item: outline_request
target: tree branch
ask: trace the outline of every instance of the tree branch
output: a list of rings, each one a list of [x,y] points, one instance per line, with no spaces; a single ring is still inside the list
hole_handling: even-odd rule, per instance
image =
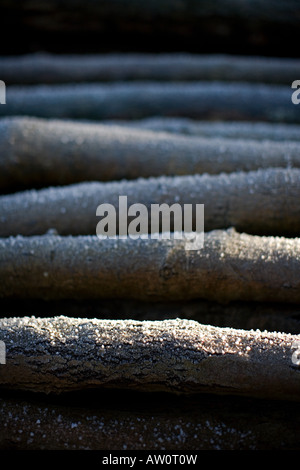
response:
[[[44,318],[24,317],[0,319],[1,339],[7,346],[7,363],[1,369],[0,383],[2,388],[47,393],[60,393],[66,391],[94,388],[120,388],[147,391],[166,391],[178,393],[210,393],[283,399],[299,401],[300,374],[292,360],[293,344],[299,336],[275,333],[217,328],[186,320],[171,320],[152,322],[99,320],[95,319],[78,319],[66,317]]]
[[[300,61],[296,59],[284,58],[235,56],[214,54],[210,55],[200,55],[184,53],[158,54],[132,54],[128,53],[114,54],[58,55],[40,53],[18,56],[0,57],[1,79],[10,84],[68,83],[85,82],[144,80],[175,81],[204,80],[236,81],[281,84],[291,84],[300,73]]]
[[[146,206],[150,218],[152,204],[180,204],[182,208],[184,204],[205,204],[204,225],[205,231],[228,228],[234,226],[237,230],[255,234],[297,236],[300,231],[299,201],[300,197],[300,169],[267,169],[253,172],[212,175],[200,175],[169,177],[163,177],[104,183],[96,182],[81,183],[67,186],[21,192],[0,197],[0,236],[28,235],[44,234],[50,229],[55,228],[60,235],[96,234],[96,227],[101,217],[96,217],[96,211],[99,204],[108,203],[114,206],[118,220],[119,214],[119,196],[127,196],[128,207],[137,202]]]
[[[56,185],[65,185],[82,181],[100,180],[107,181],[166,175],[189,175],[199,173],[217,174],[223,172],[248,171],[272,167],[300,167],[300,144],[296,142],[271,142],[239,141],[228,139],[210,139],[166,134],[143,129],[125,128],[118,126],[104,126],[97,124],[86,124],[75,122],[53,121],[23,118],[13,118],[0,121],[0,190],[13,191],[27,188]]]
[[[172,116],[214,120],[244,120],[295,123],[300,123],[298,108],[291,101],[291,86],[238,83],[206,82],[182,82],[178,83],[142,82],[133,83],[83,84],[17,86],[8,87],[6,96],[7,105],[0,107],[0,116],[22,115],[51,118],[66,118],[95,120],[112,119],[135,119],[154,116]]]
[[[300,267],[300,239],[291,239],[253,236],[229,230],[205,233],[204,247],[197,251],[187,251],[184,240],[99,239],[95,236],[64,237],[54,236],[28,237],[12,237],[0,240],[0,296],[20,298],[70,299],[83,298],[91,299],[124,298],[156,301],[163,300],[171,300],[204,299],[225,302],[237,300],[300,303],[299,277]]]

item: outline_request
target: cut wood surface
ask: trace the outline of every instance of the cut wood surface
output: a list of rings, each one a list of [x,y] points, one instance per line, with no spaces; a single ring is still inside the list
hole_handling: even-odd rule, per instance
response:
[[[233,230],[206,232],[204,239],[204,247],[199,250],[186,250],[185,240],[99,239],[95,236],[61,237],[57,236],[15,237],[0,240],[0,297],[4,298],[85,299],[135,299],[152,301],[206,299],[220,302],[239,301],[252,301],[300,303],[300,239],[291,239],[276,237],[263,237],[237,233]]]
[[[191,137],[147,130],[104,125],[29,118],[7,118],[0,121],[0,191],[14,191],[27,188],[56,185],[65,185],[82,181],[100,180],[105,181],[164,175],[186,175],[206,173],[213,174],[256,170],[260,168],[282,167],[300,167],[300,142],[261,142],[219,138]]]
[[[194,120],[187,118],[179,118],[157,117],[153,117],[136,120],[124,120],[102,121],[102,124],[109,125],[113,125],[158,131],[168,132],[174,134],[183,134],[189,136],[216,138],[226,138],[252,140],[262,141],[266,140],[277,141],[300,141],[300,125],[278,123],[264,122],[220,121],[212,121]]]
[[[51,118],[63,118],[99,120],[106,119],[137,119],[154,116],[184,117],[214,120],[244,120],[295,123],[300,123],[300,114],[298,108],[292,102],[291,84],[279,85],[215,82],[175,82],[171,83],[161,82],[143,82],[98,84],[90,83],[51,85],[13,86],[7,87],[6,96],[6,105],[0,107],[0,116],[22,115]]]
[[[233,397],[201,394],[200,398],[189,395],[177,397],[169,394],[138,394],[131,391],[96,391],[92,393],[60,397],[53,397],[14,396],[11,391],[0,397],[0,409],[1,421],[6,424],[0,427],[0,450],[131,450],[135,451],[140,450],[195,450],[290,450],[299,448],[299,403],[283,401],[255,399],[235,396]],[[108,451],[105,456],[109,457]]]
[[[97,206],[104,203],[112,204],[116,210],[118,219],[119,196],[127,196],[128,207],[135,203],[144,204],[151,216],[151,205],[165,203],[171,205],[178,202],[183,208],[184,204],[204,204],[204,231],[234,227],[239,231],[258,234],[273,235],[298,236],[300,232],[300,169],[267,169],[250,172],[242,172],[214,175],[200,175],[169,177],[162,177],[105,183],[97,182],[80,183],[72,185],[25,191],[0,197],[0,237],[14,235],[35,235],[44,234],[50,229],[56,229],[60,235],[96,234],[96,227],[101,218],[96,215]]]
[[[8,84],[23,84],[94,82],[107,81],[150,80],[169,81],[208,80],[255,82],[290,85],[300,74],[300,60],[290,58],[232,56],[228,55],[202,55],[183,53],[161,54],[113,54],[57,55],[41,53],[16,56],[0,56],[1,79]]]
[[[218,328],[187,320],[169,320],[154,322],[126,320],[120,321],[89,319],[80,319],[61,316],[53,318],[43,318],[29,317],[0,319],[1,339],[7,346],[5,366],[0,371],[0,388],[48,393],[56,393],[93,388],[118,388],[149,391],[167,391],[177,393],[210,393],[259,397],[299,401],[300,379],[299,368],[292,362],[293,346],[300,336],[276,333]]]

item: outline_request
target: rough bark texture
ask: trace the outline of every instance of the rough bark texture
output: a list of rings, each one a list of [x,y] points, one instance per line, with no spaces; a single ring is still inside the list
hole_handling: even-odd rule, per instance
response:
[[[6,105],[0,107],[0,116],[22,115],[51,118],[96,119],[135,119],[154,116],[180,116],[199,119],[248,120],[256,120],[275,122],[300,123],[300,113],[291,100],[292,95],[290,86],[257,84],[210,82],[191,82],[170,83],[148,82],[137,82],[133,83],[83,84],[20,86],[8,87],[6,95]]]
[[[5,313],[5,317],[20,317],[30,315],[42,317],[52,317],[62,313],[66,316],[84,318],[115,319],[152,320],[160,320],[181,318],[189,319],[213,326],[226,327],[248,330],[256,329],[289,333],[294,334],[299,334],[300,328],[300,305],[294,304],[267,302],[228,302],[227,304],[198,299],[192,300],[174,301],[170,300],[158,302],[127,299],[64,299],[57,300],[0,298],[0,311]]]
[[[105,181],[164,175],[188,175],[205,173],[214,174],[256,170],[260,168],[283,167],[300,167],[300,144],[296,142],[272,142],[238,141],[223,138],[213,139],[181,136],[141,129],[125,128],[118,126],[104,126],[100,124],[86,124],[70,122],[22,118],[10,118],[0,121],[0,191],[14,191],[27,188],[56,185],[65,185],[82,181]]]
[[[155,322],[126,320],[120,321],[90,319],[78,319],[60,316],[53,318],[43,318],[29,317],[0,319],[1,339],[7,345],[6,363],[0,370],[0,388],[48,393],[55,393],[93,388],[119,388],[150,391],[165,391],[179,393],[210,393],[249,396],[299,401],[300,379],[299,369],[292,361],[293,345],[300,336],[275,333],[218,328],[180,319]]]
[[[205,233],[203,249],[187,251],[183,240],[157,240],[107,239],[99,240],[96,236],[70,237],[49,236],[0,239],[0,296],[17,298],[72,299],[80,298],[95,299],[124,298],[156,301],[163,300],[185,300],[202,298],[221,302],[238,301],[267,301],[293,303],[300,303],[300,239],[292,239],[252,236],[230,230]]]
[[[236,56],[222,55],[198,55],[183,53],[174,53],[172,54],[116,54],[94,55],[66,55],[34,54],[6,57],[0,57],[1,79],[8,84],[24,84],[94,82],[104,81],[151,80],[167,81],[210,80],[256,82],[290,85],[300,74],[300,61],[296,59]]]
[[[97,207],[104,203],[110,203],[115,207],[118,218],[119,196],[127,196],[128,207],[135,203],[144,204],[148,209],[149,217],[151,213],[151,204],[201,204],[205,205],[204,226],[205,231],[234,227],[239,231],[258,234],[263,234],[297,236],[300,232],[300,169],[267,169],[254,172],[213,175],[199,175],[142,179],[127,181],[100,183],[96,182],[82,183],[66,186],[27,191],[0,197],[0,236],[45,234],[49,229],[56,229],[59,235],[96,234],[96,226],[100,219],[96,214]]]
[[[299,403],[257,399],[242,397],[210,396],[202,394],[200,398],[158,394],[136,394],[132,391],[109,392],[99,391],[93,394],[74,396],[40,398],[29,396],[12,396],[11,392],[2,396],[0,400],[0,414],[3,424],[0,428],[0,450],[6,450],[107,450],[179,450],[182,454],[189,450],[299,450]],[[103,463],[98,458],[98,464]]]
[[[119,126],[140,128],[150,130],[168,132],[174,134],[182,134],[192,136],[215,138],[224,138],[241,139],[263,141],[267,140],[276,141],[300,141],[300,126],[291,124],[279,124],[268,122],[263,122],[215,121],[198,121],[187,118],[167,118],[153,117],[143,119],[127,121],[103,121],[102,124],[109,125],[117,125]]]

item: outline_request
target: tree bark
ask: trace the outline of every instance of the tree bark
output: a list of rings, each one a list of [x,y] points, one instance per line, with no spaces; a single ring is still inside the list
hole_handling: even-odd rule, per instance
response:
[[[234,226],[237,230],[255,234],[297,236],[300,230],[300,210],[299,206],[300,190],[300,169],[267,169],[254,172],[213,175],[199,175],[142,179],[126,181],[101,183],[97,182],[79,183],[73,185],[21,192],[0,197],[0,236],[29,235],[45,234],[49,229],[56,229],[60,235],[96,234],[96,227],[101,218],[96,215],[97,206],[104,203],[112,204],[116,210],[117,220],[119,215],[119,196],[127,196],[128,207],[135,203],[145,204],[150,218],[152,204],[186,204],[204,204],[204,231],[227,228]]]
[[[0,57],[1,78],[9,85],[16,84],[45,84],[86,82],[142,80],[175,81],[205,80],[233,81],[267,83],[290,85],[300,74],[300,61],[296,59],[236,56],[214,54],[210,55],[199,55],[183,53],[161,54],[132,54],[126,53],[118,54],[55,55],[51,54],[39,53],[19,56]]]
[[[293,346],[299,337],[295,335],[218,328],[180,319],[155,322],[121,321],[78,319],[67,317],[44,318],[25,317],[0,320],[2,341],[7,345],[6,364],[1,369],[0,388],[48,393],[56,393],[93,388],[118,388],[146,391],[166,391],[176,393],[206,393],[247,396],[299,401],[300,378],[298,369],[292,360]]]
[[[155,132],[142,129],[125,128],[118,126],[103,126],[99,124],[84,124],[75,122],[53,121],[23,118],[12,118],[0,121],[0,190],[11,192],[28,188],[56,185],[65,185],[82,181],[108,181],[166,175],[186,175],[206,173],[213,174],[256,170],[260,168],[279,167],[300,167],[300,144],[296,142],[270,142],[238,141],[223,138],[213,139],[181,136]]]
[[[134,83],[83,84],[17,86],[8,87],[6,95],[6,105],[0,107],[0,116],[22,115],[51,118],[66,118],[95,120],[110,119],[137,119],[154,116],[173,116],[215,120],[244,120],[295,123],[300,123],[298,108],[292,102],[292,86],[238,83],[206,82],[189,82],[171,83],[149,82],[136,82]]]
[[[81,298],[92,299],[134,299],[155,301],[205,299],[219,302],[240,301],[252,301],[300,303],[299,277],[300,267],[300,239],[291,239],[253,236],[229,230],[205,233],[203,249],[188,251],[184,240],[99,239],[95,236],[71,237],[48,236],[0,239],[0,296],[15,298],[73,299]]]

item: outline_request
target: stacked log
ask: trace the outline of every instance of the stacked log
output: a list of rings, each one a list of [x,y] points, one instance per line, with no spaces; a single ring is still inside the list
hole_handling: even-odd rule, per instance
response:
[[[1,78],[10,85],[18,84],[23,85],[91,82],[138,81],[164,81],[168,82],[189,81],[208,81],[264,83],[285,85],[293,82],[300,72],[300,62],[297,58],[255,57],[212,54],[207,55],[180,53],[169,54],[132,54],[127,53],[117,54],[93,55],[89,54],[81,55],[69,55],[65,54],[57,55],[41,53],[16,56],[0,57]]]
[[[299,330],[300,216],[299,111],[291,100],[291,81],[300,64],[296,60],[226,57],[119,55],[111,56],[35,56],[0,58],[5,79],[12,83],[7,88],[7,104],[0,107],[0,340],[5,348],[0,367],[1,413],[4,424],[0,431],[0,448],[25,449],[248,449],[299,448],[295,434],[299,421]],[[151,204],[177,204],[183,211],[185,204],[204,204],[203,246],[190,251],[186,239],[164,238],[162,223],[152,239],[150,218],[144,236],[134,240],[119,233],[112,239],[96,235],[98,205],[110,204],[118,210],[119,198],[126,195],[128,205],[143,203],[150,215]],[[23,14],[29,5],[23,2]]]
[[[81,123],[70,121],[12,117],[0,120],[0,148],[1,154],[0,171],[0,188],[2,192],[13,192],[27,188],[66,185],[83,181],[113,181],[118,180],[180,175],[232,173],[239,171],[248,172],[259,169],[300,167],[300,144],[295,137],[300,138],[299,125],[292,129],[277,127],[272,132],[280,139],[282,134],[287,133],[287,141],[269,141],[267,131],[261,141],[253,138],[241,139],[225,136],[201,136],[185,136],[178,133],[162,132],[152,130],[136,128],[127,121],[122,125]]]
[[[157,115],[165,117],[188,117],[199,120],[225,120],[264,121],[279,123],[300,124],[299,112],[291,99],[291,83],[284,85],[263,84],[259,83],[205,82],[178,82],[138,81],[136,82],[87,83],[75,83],[48,85],[30,85],[26,86],[12,85],[7,89],[7,104],[5,108],[0,107],[0,116],[23,115],[50,118],[91,120],[132,119],[140,119]]]

